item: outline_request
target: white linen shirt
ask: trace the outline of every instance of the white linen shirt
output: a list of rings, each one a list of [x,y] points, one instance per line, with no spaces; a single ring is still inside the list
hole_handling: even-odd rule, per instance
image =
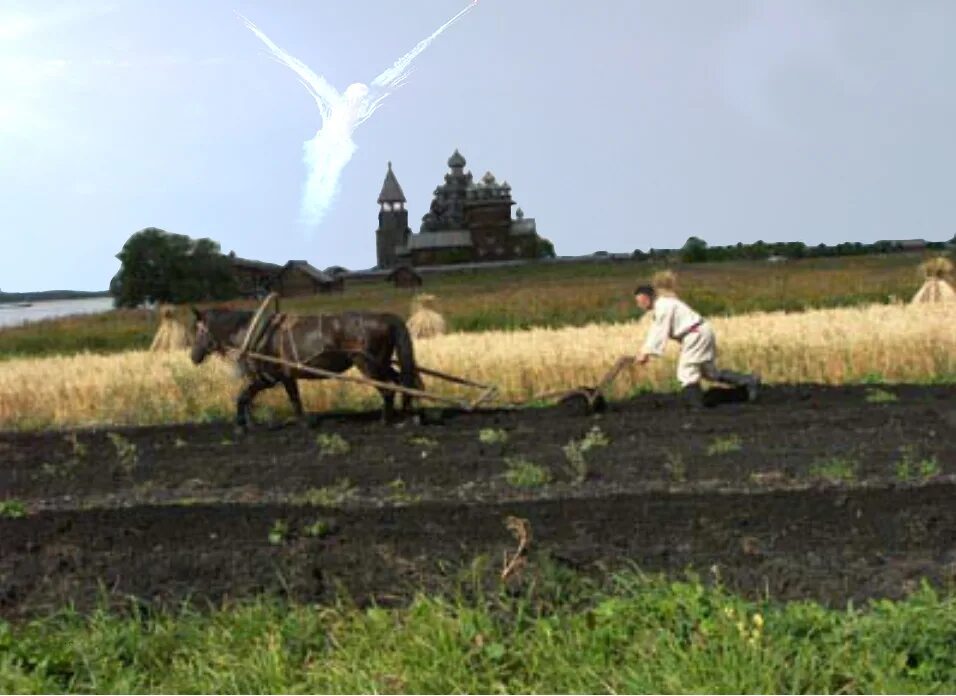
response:
[[[644,343],[643,352],[646,354],[659,356],[663,354],[668,338],[677,340],[696,324],[702,321],[701,316],[693,310],[684,302],[674,297],[658,296],[655,301],[653,310],[653,321]]]

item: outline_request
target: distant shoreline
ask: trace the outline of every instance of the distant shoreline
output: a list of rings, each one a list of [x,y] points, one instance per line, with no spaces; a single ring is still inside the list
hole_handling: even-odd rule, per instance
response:
[[[60,290],[52,290],[50,291],[27,292],[21,293],[12,293],[0,292],[0,303],[27,302],[65,300],[110,297],[109,291],[82,291]]]

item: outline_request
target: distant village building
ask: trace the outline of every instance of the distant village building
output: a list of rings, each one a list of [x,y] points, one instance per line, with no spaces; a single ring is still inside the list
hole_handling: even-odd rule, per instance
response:
[[[880,240],[874,243],[875,249],[882,253],[897,251],[918,251],[926,249],[930,244],[924,239],[907,239],[905,240]]]
[[[402,265],[391,271],[386,277],[386,281],[393,283],[395,287],[404,288],[412,288],[422,286],[423,282],[422,276],[412,268],[406,265]]]
[[[276,275],[282,270],[282,266],[277,264],[241,258],[236,256],[234,252],[230,252],[228,257],[232,265],[234,275],[236,279],[240,297],[263,297],[270,292]]]
[[[513,220],[510,208],[515,205],[508,182],[499,183],[491,172],[486,173],[478,183],[474,182],[472,174],[465,171],[466,160],[456,149],[447,162],[449,169],[444,182],[436,188],[429,210],[423,217],[418,235],[408,227],[407,201],[389,162],[384,182],[378,201],[380,208],[376,242],[378,267],[385,269],[403,265],[420,266],[538,258],[550,247],[538,236],[534,218],[525,218],[519,207]]]
[[[907,240],[897,240],[896,243],[900,249],[908,251],[924,250],[927,246],[927,242],[923,239],[909,239]]]
[[[228,255],[237,283],[240,297],[249,298],[261,298],[274,291],[285,297],[289,297],[342,291],[344,287],[343,277],[319,270],[304,260],[291,260],[281,266],[277,264],[241,258],[232,252]]]
[[[343,280],[341,276],[334,277],[314,267],[305,260],[289,260],[275,276],[272,289],[277,292],[283,297],[291,297],[343,291]]]

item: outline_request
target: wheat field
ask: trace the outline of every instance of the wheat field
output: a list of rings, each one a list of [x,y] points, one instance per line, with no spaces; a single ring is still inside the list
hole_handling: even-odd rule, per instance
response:
[[[718,362],[725,368],[759,372],[766,383],[812,383],[839,384],[876,378],[889,382],[919,382],[949,380],[956,376],[956,308],[944,305],[881,305],[863,308],[820,310],[801,313],[759,313],[711,320],[718,335]],[[105,356],[84,354],[74,356],[11,360],[0,363],[0,429],[35,429],[74,426],[152,424],[231,417],[240,383],[229,362],[215,357],[196,368],[185,353],[151,353],[144,351]],[[518,401],[543,391],[596,383],[619,356],[636,353],[647,329],[643,321],[629,323],[507,332],[455,333],[415,342],[419,364],[500,386],[503,401]],[[366,386],[335,382],[301,381],[306,409],[318,411],[335,408],[377,408],[381,403],[376,391]],[[621,398],[640,389],[669,390],[677,386],[673,378],[677,346],[672,343],[665,358],[624,372],[609,391],[612,398]],[[279,417],[291,413],[282,387],[259,395],[260,415]],[[448,394],[474,394],[426,377],[426,384]]]

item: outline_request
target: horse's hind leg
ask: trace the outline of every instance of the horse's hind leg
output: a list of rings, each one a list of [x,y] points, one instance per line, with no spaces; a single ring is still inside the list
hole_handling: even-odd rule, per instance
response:
[[[302,404],[299,390],[297,380],[291,377],[287,377],[281,380],[292,405],[294,410],[295,417],[301,426],[306,426],[308,425]]]
[[[394,419],[394,411],[395,392],[388,389],[378,389],[383,400],[382,422],[389,425]]]
[[[400,395],[401,403],[401,411],[405,416],[412,410],[414,396],[401,391]],[[390,367],[387,367],[383,376],[383,381],[391,382],[402,387],[402,381],[400,373]],[[418,383],[415,388],[423,389],[423,385]],[[394,399],[395,392],[390,392]]]

